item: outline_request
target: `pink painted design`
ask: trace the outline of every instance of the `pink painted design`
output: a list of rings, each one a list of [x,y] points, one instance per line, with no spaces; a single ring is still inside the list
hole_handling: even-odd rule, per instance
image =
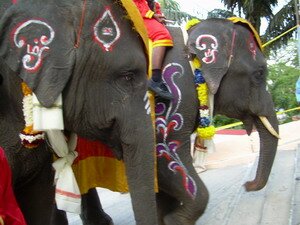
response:
[[[17,0],[12,0],[12,4],[17,4]]]
[[[218,41],[214,36],[207,34],[203,34],[205,35],[200,35],[196,40],[196,48],[202,52],[204,52],[204,56],[202,59],[203,62],[207,64],[215,63],[217,59],[216,53],[218,52]]]
[[[247,45],[249,50],[252,55],[253,60],[256,60],[257,49],[257,45],[253,35],[251,34],[250,33],[249,39],[247,41]]]
[[[93,31],[94,39],[99,46],[102,48],[106,51],[112,51],[112,47],[120,37],[120,31],[119,27],[112,14],[109,8],[106,8],[105,12],[98,18],[94,26],[93,27]]]
[[[29,72],[35,72],[41,67],[42,63],[43,52],[51,49],[47,46],[54,40],[55,33],[51,26],[44,22],[40,20],[32,19],[33,20],[28,20],[18,25],[14,30],[12,34],[13,40],[16,47],[20,49],[25,48],[27,53],[22,57],[22,61],[24,69]],[[30,39],[23,35],[23,33],[26,33],[25,30],[31,28],[29,27],[33,25],[39,25],[45,28],[48,32],[47,34],[43,33],[39,30],[36,31],[36,36]]]

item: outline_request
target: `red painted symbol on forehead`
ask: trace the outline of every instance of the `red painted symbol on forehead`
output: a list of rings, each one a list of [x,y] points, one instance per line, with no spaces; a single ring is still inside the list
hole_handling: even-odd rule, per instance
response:
[[[252,34],[250,34],[248,40],[247,39],[248,48],[250,52],[252,55],[253,60],[256,60],[257,49],[257,45],[254,37]]]

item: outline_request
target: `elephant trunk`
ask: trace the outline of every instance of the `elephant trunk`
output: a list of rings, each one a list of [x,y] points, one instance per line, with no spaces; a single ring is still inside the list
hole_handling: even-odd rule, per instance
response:
[[[143,109],[145,115],[141,116],[138,112],[134,115],[135,120],[128,121],[130,124],[125,125],[126,129],[122,129],[121,135],[123,154],[123,158],[125,165],[128,184],[134,213],[136,222],[137,225],[154,225],[158,224],[157,217],[157,213],[155,197],[155,151],[155,145],[154,132],[151,120],[150,115],[145,118],[146,113]]]
[[[278,138],[271,133],[269,131],[264,125],[262,121],[261,121],[259,117],[255,117],[254,120],[255,125],[259,134],[260,140],[260,147],[259,160],[255,179],[253,181],[249,181],[245,183],[245,187],[247,191],[256,191],[262,189],[266,184],[271,171],[274,160],[276,154],[278,143]],[[278,123],[275,112],[272,116],[267,117],[270,123],[278,134]]]

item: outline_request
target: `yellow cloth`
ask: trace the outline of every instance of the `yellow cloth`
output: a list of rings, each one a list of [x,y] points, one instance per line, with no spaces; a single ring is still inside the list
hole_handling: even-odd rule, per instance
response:
[[[147,52],[147,56],[149,57],[149,40],[146,28],[142,17],[138,9],[132,0],[121,0],[122,3],[127,12],[135,27],[135,28],[142,38],[146,48]]]
[[[115,158],[105,157],[92,156],[80,161],[73,165],[73,169],[75,176],[77,179],[81,195],[82,194],[87,193],[89,189],[96,187],[101,187],[106,188],[112,191],[123,192],[128,192],[127,178],[125,174],[125,166],[123,162],[116,159]]]
[[[229,20],[233,22],[234,23],[238,23],[238,22],[246,24],[250,29],[253,33],[259,46],[262,51],[263,47],[262,49],[262,43],[259,35],[255,29],[250,22],[245,19],[237,17],[229,17],[231,18],[226,18]]]

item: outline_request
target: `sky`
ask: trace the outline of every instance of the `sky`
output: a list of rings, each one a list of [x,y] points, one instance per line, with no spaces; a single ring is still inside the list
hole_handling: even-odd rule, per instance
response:
[[[214,9],[226,9],[221,1],[222,0],[175,0],[179,3],[181,10],[182,11],[187,12],[192,15],[197,15],[198,18],[206,18],[208,12],[213,10]],[[278,6],[273,9],[273,13],[275,13],[284,5],[291,0],[278,0]],[[267,26],[267,21],[263,19],[262,22],[261,29],[261,33],[263,33]]]

